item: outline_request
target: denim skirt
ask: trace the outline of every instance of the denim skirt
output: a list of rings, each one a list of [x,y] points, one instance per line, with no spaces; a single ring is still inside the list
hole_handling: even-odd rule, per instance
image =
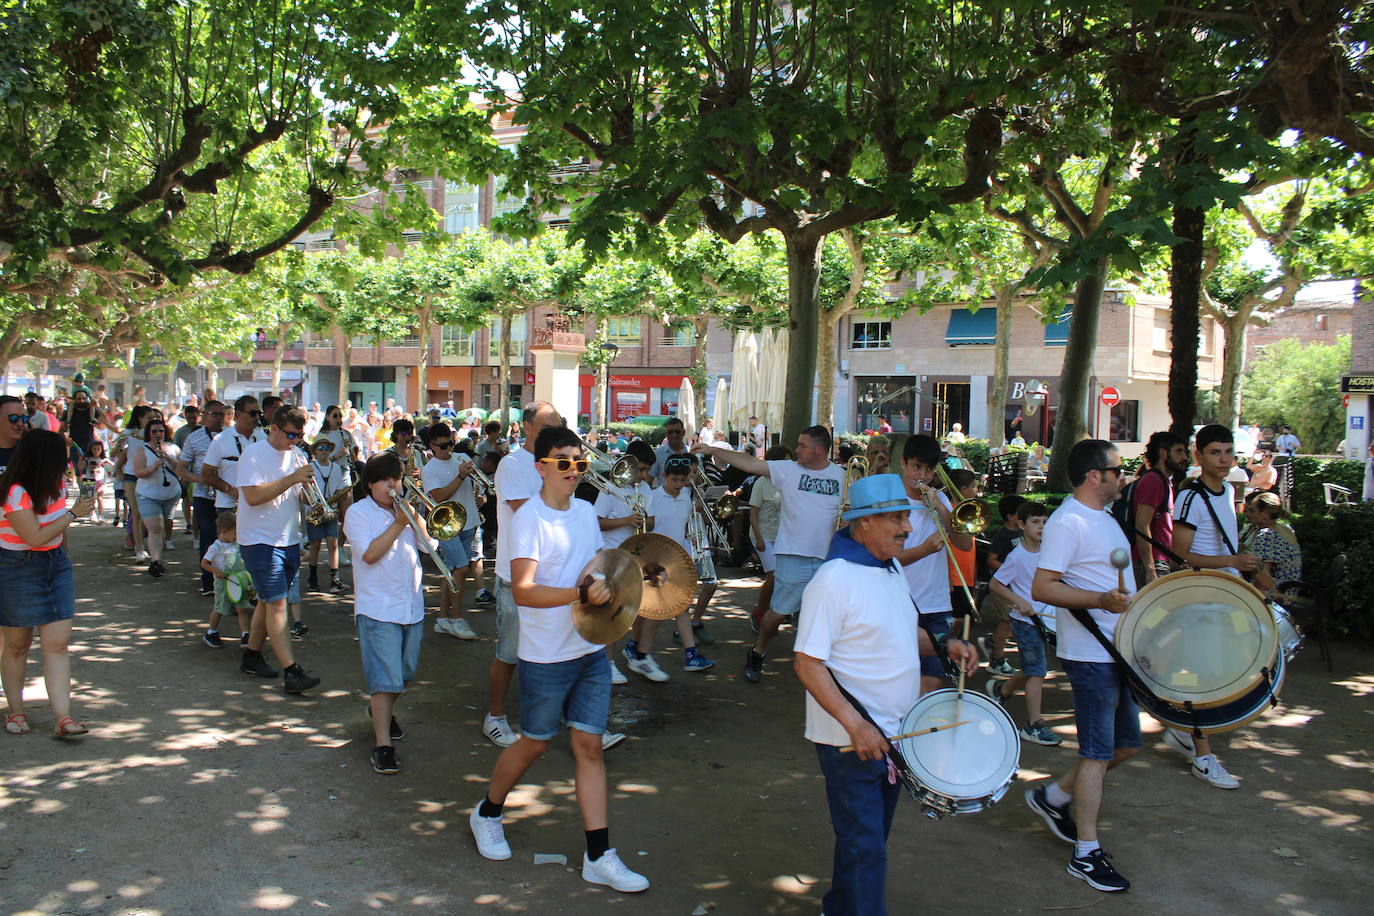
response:
[[[16,550],[0,549],[0,617],[0,627],[28,628],[73,618],[75,607],[73,567],[64,547],[48,550]]]

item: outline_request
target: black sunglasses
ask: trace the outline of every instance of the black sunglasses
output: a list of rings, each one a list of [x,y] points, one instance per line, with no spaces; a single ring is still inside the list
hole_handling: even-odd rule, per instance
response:
[[[31,421],[27,414],[8,414],[7,417],[8,422],[13,423],[22,423],[26,425]]]
[[[252,417],[260,417],[263,415],[263,411],[259,410],[251,410],[245,412]]]
[[[1094,468],[1102,473],[1113,472],[1118,479],[1122,476],[1124,470],[1123,466],[1117,465],[1119,466],[1109,466]]]
[[[432,440],[430,444],[431,448],[436,449],[442,449],[447,450],[453,448],[453,443],[451,440],[443,441],[436,441]]]

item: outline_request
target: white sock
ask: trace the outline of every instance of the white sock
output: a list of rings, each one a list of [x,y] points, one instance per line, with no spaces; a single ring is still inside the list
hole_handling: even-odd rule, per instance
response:
[[[1072,800],[1072,796],[1059,787],[1058,782],[1051,782],[1046,788],[1046,800],[1055,807],[1060,808],[1064,807],[1070,804]]]
[[[1100,849],[1100,844],[1097,840],[1089,841],[1080,841],[1075,841],[1076,852],[1076,856],[1081,858],[1088,855],[1094,851]]]

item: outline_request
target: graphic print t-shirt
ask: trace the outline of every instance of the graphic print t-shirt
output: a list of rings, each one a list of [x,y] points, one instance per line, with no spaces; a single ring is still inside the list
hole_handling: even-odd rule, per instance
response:
[[[781,503],[780,523],[774,553],[825,559],[838,515],[845,470],[832,462],[819,470],[806,469],[794,460],[768,461],[769,477],[778,491]]]

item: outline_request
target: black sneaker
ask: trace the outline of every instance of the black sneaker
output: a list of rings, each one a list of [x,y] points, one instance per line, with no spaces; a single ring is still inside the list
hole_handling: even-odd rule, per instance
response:
[[[400,771],[394,748],[390,746],[377,746],[371,754],[372,767],[376,773],[387,775],[395,775]]]
[[[250,649],[244,649],[240,667],[242,672],[264,678],[274,678],[278,675],[278,671],[270,666],[261,652],[257,652]]]
[[[1025,798],[1027,805],[1042,817],[1054,835],[1065,842],[1073,843],[1077,841],[1076,825],[1067,806],[1061,808],[1048,803],[1045,786],[1041,785],[1026,791]]]
[[[302,639],[309,629],[309,626],[300,621],[295,621],[290,626],[290,634],[295,639]]]
[[[746,662],[743,673],[745,680],[751,683],[760,683],[764,660],[764,656],[752,650],[748,651]]]
[[[1092,887],[1102,892],[1117,892],[1129,890],[1130,882],[1115,869],[1110,862],[1110,856],[1099,848],[1083,856],[1073,856],[1066,869],[1069,874],[1085,881]]]
[[[284,677],[284,692],[291,694],[300,694],[318,685],[322,681],[319,677],[305,671],[296,665],[294,671],[288,669]]]
[[[494,603],[496,599],[494,595],[489,590],[484,588],[476,596],[475,603],[484,605]]]
[[[336,575],[331,578],[329,589],[330,593],[338,594],[346,591],[346,587],[339,576]]]
[[[389,725],[389,737],[393,742],[403,740],[406,733],[396,718],[392,715]],[[369,718],[372,718],[372,712],[369,706]]]
[[[310,591],[318,591],[319,587],[317,575],[316,571],[311,571],[308,576],[307,586]]]
[[[240,639],[240,646],[246,648],[248,645],[250,635],[248,632],[242,632]]]
[[[165,568],[160,561],[152,561],[149,567],[149,574],[153,577],[160,577],[165,573]]]
[[[205,645],[214,648],[222,648],[224,644],[222,639],[217,632],[208,632],[203,635],[202,640]]]
[[[200,592],[200,596],[213,596],[213,585],[202,585]]]

